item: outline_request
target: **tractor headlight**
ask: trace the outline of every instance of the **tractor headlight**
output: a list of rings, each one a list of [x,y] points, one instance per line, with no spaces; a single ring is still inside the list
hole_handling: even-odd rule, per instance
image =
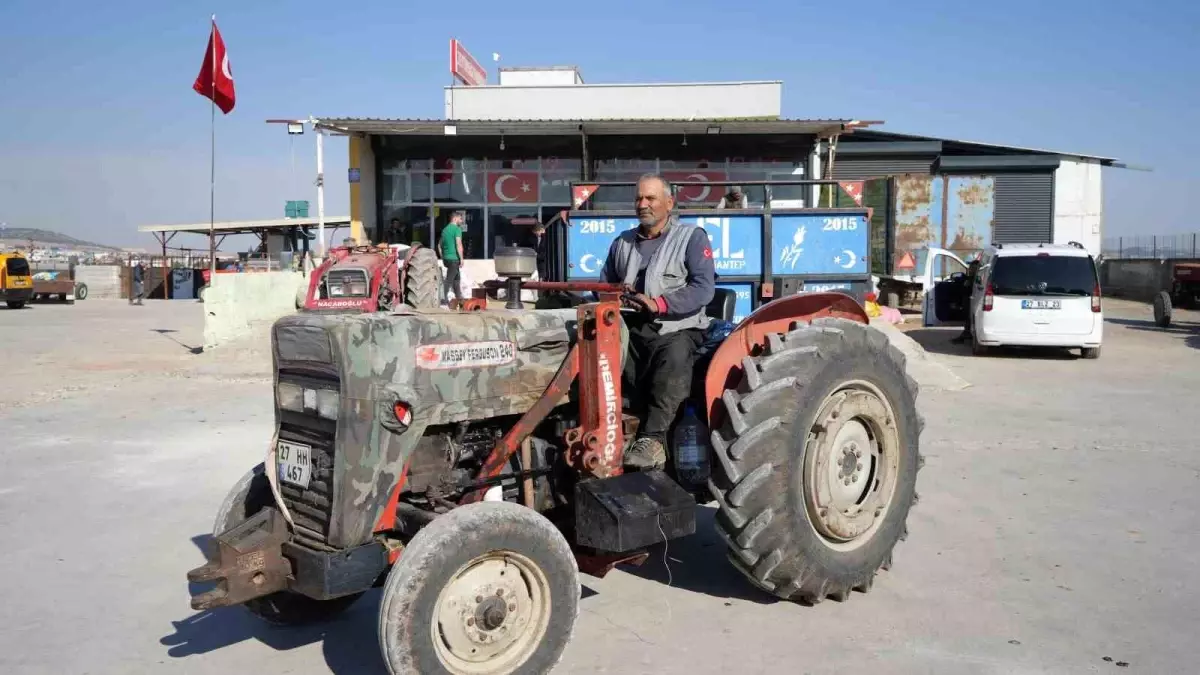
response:
[[[367,295],[367,285],[363,282],[349,284],[347,288],[347,295],[354,297],[361,297]]]
[[[325,389],[314,389],[306,388],[296,384],[280,382],[277,387],[277,395],[280,409],[301,413],[314,414],[329,420],[337,420],[340,406],[340,395],[338,391]]]
[[[277,396],[280,408],[286,410],[302,413],[304,411],[303,398],[304,389],[296,384],[280,382],[277,387]]]
[[[344,290],[344,286],[341,284],[328,284],[329,297],[340,297],[345,294]]]

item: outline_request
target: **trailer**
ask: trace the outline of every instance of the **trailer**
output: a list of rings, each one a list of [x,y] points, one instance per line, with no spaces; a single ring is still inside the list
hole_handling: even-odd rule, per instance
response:
[[[32,301],[37,302],[45,302],[56,301],[74,305],[76,300],[85,300],[88,294],[88,290],[86,284],[74,281],[74,265],[67,270],[42,270],[34,273],[33,280]]]
[[[871,208],[872,281],[883,303],[892,306],[921,305],[928,290],[937,282],[966,271],[969,261],[978,256],[992,241],[992,225],[995,215],[995,177],[983,175],[931,175],[908,174],[863,180],[863,204]],[[848,198],[840,195],[835,204]]]

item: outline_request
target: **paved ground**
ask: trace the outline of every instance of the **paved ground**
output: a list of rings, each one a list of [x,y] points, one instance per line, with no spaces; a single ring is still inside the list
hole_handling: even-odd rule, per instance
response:
[[[1104,355],[1096,362],[1042,353],[975,358],[948,342],[955,330],[909,331],[970,386],[956,391],[930,389],[920,397],[928,420],[918,506],[892,572],[882,575],[872,593],[814,607],[776,601],[752,590],[724,561],[718,542],[707,531],[666,550],[671,585],[660,548],[643,569],[615,572],[602,581],[587,577],[580,621],[560,673],[958,673],[1193,672],[1200,649],[1193,636],[1200,621],[1199,469],[1189,404],[1200,389],[1200,324],[1154,330],[1146,306],[1110,301]],[[217,504],[229,486],[264,454],[270,434],[271,399],[261,352],[193,354],[201,332],[200,304],[154,302],[144,307],[90,300],[79,304],[0,312],[0,414],[4,459],[0,480],[0,626],[0,673],[382,673],[375,640],[376,594],[325,628],[298,630],[267,629],[238,610],[190,612],[184,571],[203,561],[194,539],[208,533]]]

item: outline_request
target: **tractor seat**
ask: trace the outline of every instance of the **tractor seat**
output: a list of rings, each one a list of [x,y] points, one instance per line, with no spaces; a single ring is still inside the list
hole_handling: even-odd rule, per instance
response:
[[[714,297],[706,307],[705,312],[707,316],[713,319],[731,322],[734,316],[736,300],[736,291],[726,288],[718,287],[714,289]]]

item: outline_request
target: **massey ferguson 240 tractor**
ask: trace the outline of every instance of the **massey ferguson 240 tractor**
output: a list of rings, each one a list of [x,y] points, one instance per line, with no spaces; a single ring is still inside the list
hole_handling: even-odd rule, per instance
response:
[[[696,361],[693,408],[705,430],[699,437],[707,458],[704,471],[622,471],[622,455],[636,431],[639,411],[628,407],[622,388],[627,288],[583,278],[530,283],[535,259],[528,249],[505,249],[494,257],[500,281],[486,282],[459,311],[394,306],[390,313],[296,313],[273,326],[276,422],[265,459],[234,486],[217,513],[209,562],[187,574],[192,582],[216,581],[216,587],[191,598],[196,610],[238,604],[272,623],[299,624],[336,615],[373,587],[383,587],[377,634],[390,673],[546,673],[558,662],[573,630],[580,603],[580,572],[602,577],[617,564],[641,564],[654,544],[694,533],[698,508],[711,508],[729,560],[752,584],[776,596],[816,603],[870,590],[879,571],[889,569],[915,495],[922,420],[916,409],[917,386],[906,372],[904,357],[869,321],[860,302],[843,292],[798,293],[758,303],[729,333],[737,289],[722,288],[708,312],[720,322]],[[788,209],[773,212],[679,213],[685,223],[702,216],[713,239],[718,268],[759,275],[754,295],[768,295],[794,272],[838,284],[870,269],[845,263],[867,253],[866,210]],[[577,231],[627,227],[630,215],[571,212],[566,234],[574,268],[591,244],[570,241]],[[547,303],[557,293],[588,294],[589,301],[567,309],[530,309],[489,300],[503,286],[515,300],[517,289],[540,291]],[[849,277],[818,276],[839,266]]]
[[[388,311],[401,304],[419,308],[436,308],[440,306],[441,270],[434,250],[415,244],[403,251],[403,258],[396,248],[385,246],[347,246],[332,248],[322,263],[312,272],[302,308],[308,311],[356,311],[365,312]]]

